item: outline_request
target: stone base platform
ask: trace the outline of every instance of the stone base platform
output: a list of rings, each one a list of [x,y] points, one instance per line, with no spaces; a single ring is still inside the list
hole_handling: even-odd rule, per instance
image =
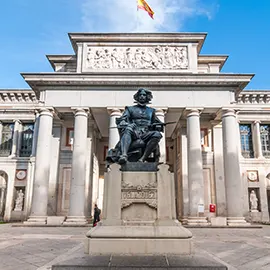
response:
[[[79,258],[74,259],[57,264],[52,266],[52,270],[63,270],[86,269],[129,269],[183,269],[187,270],[206,269],[224,270],[228,269],[227,266],[213,260],[212,258],[200,255],[178,256],[172,255],[148,256],[144,256],[114,255],[102,255],[98,256],[86,256]]]
[[[84,225],[78,224],[72,224],[66,225],[67,224],[63,225],[65,224],[58,225],[44,224],[38,224],[34,223],[30,224],[31,223],[14,223],[10,226],[15,227],[89,227],[87,228],[92,227],[92,223],[90,224],[82,224]]]
[[[92,229],[86,234],[88,238],[85,241],[85,253],[91,255],[110,254],[121,255],[119,254],[138,255],[154,255],[173,254],[190,255],[193,251],[192,236],[191,232],[182,226],[173,226],[98,226]]]

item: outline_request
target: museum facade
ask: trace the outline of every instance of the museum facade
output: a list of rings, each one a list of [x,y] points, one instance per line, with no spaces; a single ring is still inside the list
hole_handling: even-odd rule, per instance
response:
[[[0,89],[0,217],[6,221],[25,221],[30,224],[84,224],[92,215],[93,204],[97,203],[102,208],[103,198],[107,196],[104,190],[104,175],[107,169],[105,160],[107,151],[115,146],[120,137],[114,120],[121,115],[125,107],[133,104],[133,95],[139,87],[150,89],[153,95],[152,105],[156,110],[157,115],[163,122],[173,122],[166,126],[163,138],[160,142],[161,161],[169,165],[169,169],[174,175],[174,188],[176,216],[181,222],[189,224],[195,217],[204,217],[208,224],[243,224],[247,221],[269,222],[270,198],[270,91],[244,91],[254,74],[237,74],[220,72],[228,57],[221,55],[201,55],[200,52],[206,37],[204,33],[140,34],[110,34],[70,33],[69,37],[74,50],[74,55],[48,55],[47,57],[54,71],[49,73],[21,73],[30,89]]]

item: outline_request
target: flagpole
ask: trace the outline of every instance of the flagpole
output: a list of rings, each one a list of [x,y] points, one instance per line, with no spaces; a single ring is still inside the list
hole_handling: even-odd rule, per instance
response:
[[[138,2],[139,1],[135,0],[136,2],[137,9],[136,16],[136,25],[135,32],[138,32],[138,18],[139,20],[138,13]]]

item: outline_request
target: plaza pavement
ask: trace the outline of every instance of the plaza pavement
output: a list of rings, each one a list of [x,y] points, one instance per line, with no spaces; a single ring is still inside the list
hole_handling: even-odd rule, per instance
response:
[[[0,224],[0,270],[13,270],[17,269],[24,270],[30,270],[34,269],[43,270],[51,269],[51,265],[66,260],[84,256],[83,251],[83,239],[85,239],[85,234],[88,228],[84,227],[79,228],[65,227],[14,227],[10,224]],[[236,269],[255,270],[270,270],[270,226],[266,225],[259,229],[224,229],[202,228],[190,229],[194,236],[195,252],[199,254],[205,254],[212,257],[213,259],[226,265],[232,270]]]

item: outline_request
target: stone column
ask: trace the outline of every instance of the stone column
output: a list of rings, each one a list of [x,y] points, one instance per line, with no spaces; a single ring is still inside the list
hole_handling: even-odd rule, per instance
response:
[[[204,206],[204,181],[203,177],[202,156],[201,144],[200,125],[200,113],[198,109],[188,109],[187,112],[187,131],[188,153],[188,178],[189,200],[189,210],[188,225],[207,225],[206,219],[200,211],[203,212]]]
[[[92,202],[92,192],[93,172],[93,143],[94,145],[93,137],[94,131],[93,122],[92,124],[89,120],[87,144],[86,163],[86,174],[85,189],[86,193],[85,198],[85,212],[84,212],[87,219],[89,221],[92,214],[93,203]]]
[[[238,151],[239,159],[242,159],[243,157],[242,153],[241,140],[240,125],[240,121],[236,119],[236,123],[237,121],[236,125],[237,135],[237,139]]]
[[[261,140],[260,127],[260,121],[257,120],[253,122],[253,140],[254,144],[255,158],[265,158],[263,157],[262,148]]]
[[[226,210],[226,194],[225,189],[224,170],[223,149],[222,129],[222,125],[220,121],[212,121],[211,123],[213,126],[212,130],[213,132],[213,138],[214,160],[215,179],[216,197],[216,213],[218,217],[221,217],[226,218],[227,215]]]
[[[11,155],[8,157],[13,158],[17,156],[17,155],[19,139],[19,135],[21,127],[21,123],[20,120],[16,120],[14,121],[15,125],[14,123],[14,128],[12,144]]]
[[[225,185],[226,191],[227,213],[227,225],[243,225],[247,224],[243,216],[243,198],[242,181],[240,173],[239,157],[238,148],[238,137],[236,115],[234,109],[224,109],[222,112],[223,141],[223,149],[224,167]]]
[[[22,142],[22,137],[23,125],[20,121],[18,132],[18,139],[17,143],[16,156],[19,157],[20,155],[21,146]]]
[[[36,115],[34,127],[33,139],[32,144],[32,148],[31,157],[37,156],[36,155],[37,142],[38,136],[39,124],[40,120],[40,116],[38,112],[37,111]]]
[[[114,148],[117,143],[118,143],[119,139],[119,133],[116,124],[116,118],[119,118],[121,115],[121,110],[117,108],[108,108],[108,111],[110,115],[109,130],[109,143],[108,148],[110,149]]]
[[[33,190],[33,194],[30,217],[26,223],[42,224],[46,224],[47,218],[48,191],[49,178],[50,174],[51,150],[52,130],[53,120],[53,116],[52,109],[42,108],[40,111],[40,125],[38,133],[38,138],[36,154],[36,160],[34,176]]]
[[[179,211],[181,206],[181,222],[186,225],[187,223],[189,212],[189,199],[188,178],[188,157],[187,136],[187,128],[185,127],[181,127],[180,132],[180,149],[179,166],[178,171],[180,171],[180,176],[181,174],[179,181],[180,190],[177,192],[182,195],[178,197],[178,201],[182,197],[182,201],[178,203]]]
[[[165,125],[164,127],[164,133],[162,134],[163,136],[159,143],[160,151],[160,157],[159,161],[163,163],[166,163],[166,142]],[[160,121],[164,123],[165,121],[165,116],[167,109],[156,109],[156,115]]]
[[[118,108],[108,108],[108,111],[110,115],[109,130],[109,140],[108,149],[111,149],[115,147],[115,146],[118,142],[120,138],[118,130],[116,124],[116,118],[119,118],[122,114],[121,110]],[[104,179],[104,187],[103,204],[102,209],[103,207],[102,216],[102,217],[106,219],[107,208],[108,202],[108,198],[107,194],[109,186],[107,185],[109,185],[108,178],[109,180],[111,174],[109,173],[105,173],[106,177]]]
[[[88,118],[88,109],[79,108],[75,110],[74,138],[73,150],[72,163],[71,177],[70,194],[70,199],[69,214],[65,223],[65,225],[74,224],[78,225],[87,223],[84,211],[85,201],[85,180],[86,176],[85,172],[86,168],[86,148],[87,140]]]
[[[0,120],[0,146],[2,142],[2,132],[3,128],[3,124]]]

